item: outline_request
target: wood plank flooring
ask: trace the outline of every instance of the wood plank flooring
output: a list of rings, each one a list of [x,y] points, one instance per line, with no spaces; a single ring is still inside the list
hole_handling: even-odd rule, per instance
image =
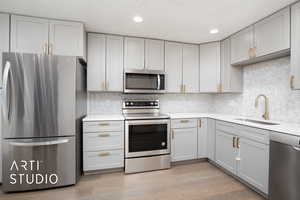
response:
[[[229,176],[207,162],[175,166],[168,170],[155,171],[151,172],[126,175],[120,172],[108,174],[96,175],[90,175],[82,177],[79,183],[74,186],[55,189],[31,192],[15,193],[8,194],[0,193],[0,200],[264,200],[264,198]]]

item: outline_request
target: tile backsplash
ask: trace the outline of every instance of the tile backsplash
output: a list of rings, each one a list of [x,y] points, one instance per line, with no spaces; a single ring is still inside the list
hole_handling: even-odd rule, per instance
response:
[[[269,97],[270,103],[270,114],[271,120],[274,120],[300,123],[300,91],[292,91],[289,86],[290,58],[288,57],[282,58],[250,65],[244,67],[244,86],[244,92],[241,94],[177,94],[151,95],[128,95],[120,93],[89,93],[88,110],[89,114],[121,113],[122,103],[122,99],[159,99],[161,103],[161,112],[168,113],[199,112],[211,112],[223,114],[240,115],[260,118],[263,113],[264,107],[263,99],[260,99],[258,108],[254,107],[255,98],[259,94],[265,94]]]
[[[263,99],[259,99],[259,108],[254,108],[255,98],[260,94],[266,94],[270,101],[270,116],[271,120],[275,120],[282,121],[300,123],[300,91],[292,91],[289,84],[290,70],[290,57],[282,58],[246,66],[245,65],[243,75],[244,77],[243,94],[222,94],[214,95],[213,99],[214,113],[240,115],[261,118],[264,111],[264,103]]]
[[[153,95],[133,95],[118,93],[89,93],[88,110],[88,114],[94,114],[121,113],[122,103],[122,99],[159,99],[160,101],[161,112],[166,113],[172,113],[179,112],[177,113],[190,112],[211,112],[214,110],[211,105],[211,103],[213,100],[213,96],[208,94],[175,94]]]

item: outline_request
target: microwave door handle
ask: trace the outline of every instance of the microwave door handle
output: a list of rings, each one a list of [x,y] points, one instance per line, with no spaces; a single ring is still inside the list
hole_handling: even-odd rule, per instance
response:
[[[5,67],[3,73],[3,102],[4,102],[3,105],[3,111],[4,115],[7,119],[8,121],[9,117],[9,113],[8,115],[9,108],[9,104],[10,100],[9,101],[7,100],[9,96],[7,95],[9,95],[7,89],[8,91],[8,80],[9,82],[8,78],[10,73],[11,67],[11,66],[10,62],[6,62]]]
[[[63,139],[61,140],[48,141],[42,142],[10,142],[10,145],[15,146],[26,147],[43,146],[47,146],[61,144],[68,143],[69,141],[69,139]]]
[[[160,90],[161,84],[160,74],[157,75],[158,81],[157,91],[158,90]]]

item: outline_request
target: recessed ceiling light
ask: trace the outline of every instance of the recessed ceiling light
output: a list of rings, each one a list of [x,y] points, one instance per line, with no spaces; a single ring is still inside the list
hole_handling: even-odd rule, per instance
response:
[[[211,29],[210,32],[210,34],[215,34],[219,32],[219,30],[217,29]]]
[[[140,16],[135,16],[134,18],[133,16],[133,21],[137,23],[139,23],[143,22],[143,18]]]

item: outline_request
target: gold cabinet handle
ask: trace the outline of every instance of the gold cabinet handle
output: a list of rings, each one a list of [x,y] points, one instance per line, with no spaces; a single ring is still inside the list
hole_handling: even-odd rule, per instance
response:
[[[238,136],[236,142],[236,146],[239,150],[240,146],[240,138]]]
[[[111,124],[107,123],[100,123],[97,125],[102,126],[109,126]]]
[[[106,133],[102,133],[97,136],[102,137],[107,137],[111,135],[107,133]]]
[[[107,156],[111,154],[108,152],[102,152],[98,154],[100,155],[98,156]]]
[[[102,82],[101,85],[101,87],[104,91],[106,89],[105,82]]]
[[[252,48],[249,48],[248,50],[248,54],[249,58],[251,58],[252,52]]]
[[[199,128],[203,127],[202,126],[202,120],[200,118],[199,123]]]
[[[294,89],[295,88],[294,83],[295,76],[293,74],[290,78],[290,85],[291,89]]]
[[[174,139],[174,130],[172,130],[172,139]]]
[[[217,87],[217,92],[222,93],[223,87],[222,89],[222,84],[218,84]]]
[[[232,142],[233,149],[234,148],[236,148],[236,137],[233,137]]]
[[[43,46],[43,53],[46,54],[47,54],[48,44],[46,42]]]
[[[188,120],[180,120],[180,123],[188,123],[190,121]]]

